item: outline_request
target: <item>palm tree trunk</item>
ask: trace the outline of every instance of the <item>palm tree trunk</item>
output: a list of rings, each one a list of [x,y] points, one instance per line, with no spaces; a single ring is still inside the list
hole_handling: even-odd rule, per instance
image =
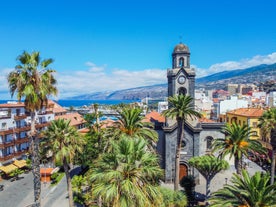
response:
[[[241,162],[242,160],[236,157],[235,158],[234,163],[236,171],[237,174],[240,175],[241,175],[241,171],[242,163]]]
[[[206,202],[209,198],[211,193],[210,190],[210,180],[208,179],[206,179],[206,200],[205,198]]]
[[[174,190],[177,191],[179,190],[179,178],[180,162],[180,157],[181,147],[181,143],[183,139],[183,138],[184,120],[178,120],[178,125],[177,142],[176,150],[175,165],[175,169],[174,186]]]
[[[274,183],[275,171],[275,164],[276,158],[275,160],[276,156],[276,153],[275,155],[276,151],[275,147],[274,146],[272,150],[272,154],[271,169],[271,177],[270,184],[272,185]]]
[[[29,137],[31,151],[32,159],[32,168],[34,187],[34,202],[33,206],[36,207],[40,207],[41,205],[41,189],[40,172],[40,168],[39,151],[39,141],[36,133],[35,124],[36,112],[31,112],[31,131]]]
[[[63,165],[66,177],[67,183],[67,188],[69,200],[69,207],[74,207],[73,194],[71,180],[69,169],[69,166],[65,157],[63,160]]]

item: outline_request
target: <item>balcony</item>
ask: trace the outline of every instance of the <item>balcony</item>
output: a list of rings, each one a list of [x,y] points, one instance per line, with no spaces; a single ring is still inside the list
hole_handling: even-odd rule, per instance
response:
[[[0,148],[3,149],[7,147],[14,146],[15,145],[14,141],[10,141],[8,142],[0,143]]]
[[[50,125],[50,123],[49,122],[46,122],[42,123],[38,123],[34,126],[37,128],[42,128]]]
[[[14,132],[19,133],[25,131],[29,131],[31,128],[31,126],[22,126],[24,127],[20,127],[14,128]]]
[[[21,120],[27,118],[27,115],[25,114],[17,114],[19,115],[15,115],[14,118],[15,121]]]
[[[14,157],[15,155],[17,157],[27,153],[29,151],[26,149],[24,150],[22,150],[14,153]]]
[[[1,129],[0,130],[0,135],[4,136],[5,135],[14,133],[13,132],[13,128],[5,128],[7,129],[3,128]]]
[[[22,138],[15,140],[15,143],[18,144],[27,143],[29,141],[28,137],[23,137],[25,138]]]
[[[5,156],[1,156],[0,158],[0,162],[2,162],[10,160],[16,156],[12,153],[13,154],[10,154]]]

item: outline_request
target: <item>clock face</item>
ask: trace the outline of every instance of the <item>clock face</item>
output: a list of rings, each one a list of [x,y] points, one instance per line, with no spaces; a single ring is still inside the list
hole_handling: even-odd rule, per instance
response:
[[[186,79],[182,74],[180,77],[179,75],[178,82],[180,84],[184,84],[186,80]]]

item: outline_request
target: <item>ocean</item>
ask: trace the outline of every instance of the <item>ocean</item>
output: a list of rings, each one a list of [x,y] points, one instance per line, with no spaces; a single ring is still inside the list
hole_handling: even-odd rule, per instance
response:
[[[136,102],[138,101],[130,100],[65,100],[59,99],[61,100],[53,100],[63,107],[69,107],[71,106],[76,107],[80,107],[85,105],[88,106],[96,103],[102,105],[113,105],[123,103],[127,103],[125,104]],[[0,104],[7,103],[9,101],[17,101],[15,100],[0,100]]]

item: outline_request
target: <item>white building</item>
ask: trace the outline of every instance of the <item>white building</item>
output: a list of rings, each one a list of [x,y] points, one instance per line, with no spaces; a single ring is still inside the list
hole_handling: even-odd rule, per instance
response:
[[[219,108],[219,112],[220,116],[222,114],[226,114],[226,112],[232,110],[240,108],[244,108],[248,107],[249,103],[249,101],[247,100],[242,99],[238,99],[238,97],[236,96],[231,96],[230,99],[225,100],[221,101],[220,100]]]
[[[13,102],[9,102],[6,104],[0,104],[0,165],[9,162],[14,158],[19,158],[23,155],[27,153],[29,146],[27,133],[29,132],[31,127],[30,124],[31,122],[30,113],[26,111],[24,103]],[[36,125],[35,125],[38,132],[42,130],[49,125],[50,121],[54,120],[54,114],[51,110],[47,110],[45,106],[37,115]]]
[[[272,107],[276,107],[276,91],[271,91],[267,93],[267,97],[266,102],[267,106]]]

